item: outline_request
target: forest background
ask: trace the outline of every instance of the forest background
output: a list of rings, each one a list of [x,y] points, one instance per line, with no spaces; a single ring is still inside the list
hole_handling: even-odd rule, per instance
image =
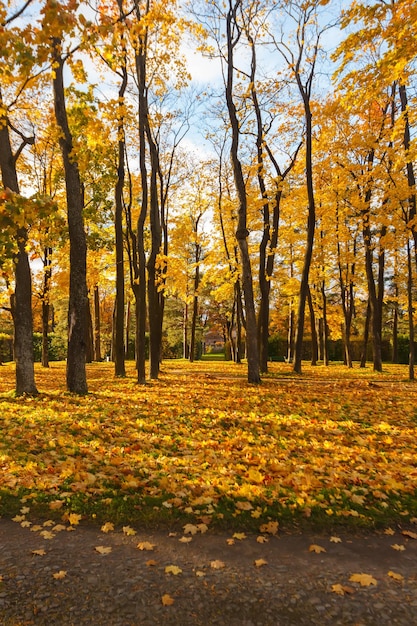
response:
[[[239,0],[226,3],[118,2],[46,2],[2,5],[0,163],[4,190],[0,203],[1,329],[2,360],[15,357],[17,394],[35,394],[33,336],[35,328],[43,366],[48,366],[49,358],[66,359],[67,390],[82,394],[88,391],[85,362],[111,356],[117,376],[125,376],[125,358],[135,357],[138,383],[158,378],[163,356],[199,357],[208,330],[217,332],[228,356],[237,362],[246,357],[249,382],[258,383],[272,357],[286,359],[299,374],[303,357],[327,364],[331,355],[351,368],[354,358],[364,364],[371,355],[374,369],[381,372],[383,360],[409,361],[409,378],[414,379],[414,319],[417,227],[415,177],[415,70],[417,9],[410,0],[390,2],[249,2]]]

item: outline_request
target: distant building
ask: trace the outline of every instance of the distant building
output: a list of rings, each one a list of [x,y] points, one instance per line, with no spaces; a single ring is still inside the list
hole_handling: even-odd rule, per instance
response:
[[[209,331],[205,333],[203,340],[204,344],[204,352],[206,353],[215,352],[219,353],[224,351],[225,343],[223,334],[222,334],[217,331],[213,330],[209,330]]]

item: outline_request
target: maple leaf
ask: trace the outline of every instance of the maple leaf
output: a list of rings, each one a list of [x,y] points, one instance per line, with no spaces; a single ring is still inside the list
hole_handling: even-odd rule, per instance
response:
[[[42,556],[46,554],[46,551],[43,549],[34,549],[36,550],[32,550],[32,554],[40,556]]]
[[[20,523],[25,520],[25,515],[16,515],[16,516],[12,518],[12,521],[18,522]]]
[[[227,539],[226,540],[226,544],[230,546],[235,545],[235,540],[233,538],[229,538]]]
[[[114,524],[111,522],[106,522],[101,526],[101,530],[103,533],[107,533],[113,531],[114,531]]]
[[[317,554],[326,552],[326,549],[323,547],[319,545],[315,544],[311,544],[309,547],[309,552],[312,552],[317,553]]]
[[[58,524],[53,527],[52,526],[52,531],[55,532],[59,532],[66,531],[67,529],[67,527],[61,524]]]
[[[417,533],[408,530],[404,530],[400,532],[402,535],[413,539],[417,539]]]
[[[43,522],[43,527],[49,528],[47,527],[53,527],[55,524],[56,523],[52,520],[47,520]]]
[[[46,530],[44,530],[39,533],[44,539],[50,540],[54,538],[55,536],[55,534],[50,531]]]
[[[53,578],[58,580],[66,577],[67,571],[63,570],[61,570],[58,572],[53,574]]]
[[[124,534],[128,536],[132,536],[136,535],[136,531],[132,528],[129,526],[123,526],[123,528],[122,529]]]
[[[341,543],[342,541],[342,539],[338,537],[334,536],[331,536],[330,538],[330,542],[335,543]]]
[[[21,525],[21,527],[25,528],[25,527],[27,528],[31,526],[33,524],[29,521],[27,520],[23,520],[25,521],[22,521],[20,525]]]
[[[403,551],[405,550],[405,546],[400,544],[392,544],[391,546],[394,550],[399,551]]]
[[[237,532],[233,534],[233,537],[234,539],[243,540],[247,538],[246,534],[242,532],[241,533]]]
[[[392,572],[394,571],[389,571],[387,575],[395,580],[399,581],[403,581],[404,580],[404,576],[398,573]]]
[[[23,515],[25,515],[29,513],[30,512],[30,508],[26,506],[25,506],[21,508],[20,513]]]
[[[150,567],[155,566],[157,565],[157,561],[153,559],[150,559],[145,562],[146,567],[147,566]]]
[[[61,508],[64,504],[64,502],[60,500],[55,500],[57,501],[51,501],[49,504],[49,509],[53,510],[57,510]]]
[[[174,604],[175,600],[168,594],[164,594],[161,599],[163,605],[165,606],[169,606],[173,604]]]
[[[267,564],[268,563],[265,559],[261,558],[254,561],[254,565],[257,567],[261,567]]]
[[[196,570],[196,572],[195,573],[197,577],[205,577],[206,573],[200,570]]]
[[[197,526],[190,523],[187,524],[183,526],[183,530],[184,534],[193,534],[191,535],[197,534],[198,530]]]
[[[277,521],[271,521],[269,522],[261,525],[259,529],[261,533],[265,533],[273,535],[276,535],[278,531],[279,526],[279,522]]]
[[[391,536],[395,534],[395,531],[393,529],[389,528],[388,528],[384,530],[384,534],[387,535]]]
[[[261,535],[262,536],[258,536],[256,540],[258,543],[263,544],[269,542],[269,538]]]
[[[102,555],[106,555],[112,552],[112,547],[98,546],[96,546],[95,549],[98,553]]]
[[[41,527],[38,523],[37,525],[32,525],[30,529],[32,533],[33,532],[38,532],[42,530],[42,525]]]
[[[210,567],[213,569],[222,569],[225,567],[225,563],[223,561],[219,560],[215,560],[210,562]]]
[[[237,509],[245,511],[248,511],[253,509],[253,507],[251,503],[246,501],[237,501],[235,505]]]
[[[377,580],[371,575],[365,573],[362,573],[358,574],[352,574],[349,579],[351,582],[355,582],[360,583],[361,586],[365,586],[367,587],[373,585],[377,586]]]
[[[155,544],[151,544],[151,543],[146,541],[144,542],[140,542],[137,544],[137,548],[140,550],[150,551],[154,550],[155,546]]]
[[[169,574],[178,575],[182,573],[182,569],[179,567],[175,565],[169,565],[165,567],[165,573]]]
[[[184,536],[179,539],[179,542],[184,543],[188,543],[192,541],[192,537],[186,537]]]
[[[81,519],[82,519],[82,515],[74,513],[70,513],[68,516],[68,520],[71,525],[74,526],[78,525]]]
[[[339,595],[343,596],[346,594],[350,594],[354,593],[354,589],[351,587],[345,585],[337,584],[333,584],[331,587],[331,591]]]

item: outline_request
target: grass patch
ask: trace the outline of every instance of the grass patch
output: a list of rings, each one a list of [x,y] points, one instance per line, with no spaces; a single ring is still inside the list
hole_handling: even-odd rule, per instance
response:
[[[132,523],[149,528],[180,525],[192,521],[210,523],[212,527],[255,530],[272,519],[289,528],[376,527],[417,519],[417,459],[416,386],[404,381],[408,367],[386,365],[383,373],[337,365],[313,367],[305,365],[303,377],[293,375],[289,364],[273,362],[260,387],[247,384],[245,367],[222,361],[199,361],[193,364],[180,360],[163,362],[161,379],[139,387],[131,363],[125,379],[114,378],[111,362],[88,365],[89,395],[79,398],[65,392],[65,364],[53,362],[49,370],[36,366],[36,376],[40,394],[35,398],[13,398],[14,366],[2,366],[0,386],[0,515],[14,517],[25,501],[38,517],[62,516],[63,511],[79,513],[86,519],[97,522]]]

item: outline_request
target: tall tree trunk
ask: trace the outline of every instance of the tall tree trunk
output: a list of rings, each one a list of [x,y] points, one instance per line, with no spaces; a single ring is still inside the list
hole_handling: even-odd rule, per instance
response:
[[[65,101],[63,75],[64,62],[61,55],[61,41],[53,39],[53,48],[54,75],[53,82],[55,112],[56,120],[61,132],[59,141],[63,158],[65,177],[70,248],[70,277],[68,323],[68,345],[66,378],[68,391],[85,395],[88,391],[85,366],[86,360],[86,315],[88,300],[86,278],[86,258],[87,252],[83,216],[83,198],[78,163],[74,157],[72,136],[69,128]]]
[[[406,157],[406,168],[408,185],[410,192],[408,200],[409,207],[408,218],[408,225],[411,230],[414,241],[414,254],[416,263],[417,265],[417,225],[415,220],[417,212],[416,183],[413,160],[409,158],[410,156],[410,145],[411,141],[410,134],[410,127],[407,90],[405,84],[399,84],[399,91],[401,106],[401,111],[404,117],[405,122],[404,127],[403,144]]]
[[[306,155],[305,159],[306,167],[306,179],[308,203],[307,234],[307,239],[300,286],[295,347],[294,362],[293,368],[294,372],[301,374],[304,325],[306,299],[308,296],[308,282],[313,250],[316,219],[315,210],[315,202],[313,180],[312,147],[312,116],[309,99],[304,89],[300,85],[300,80],[298,80],[300,91],[303,96],[306,125]]]
[[[311,365],[313,366],[317,365],[317,361],[319,356],[319,350],[317,333],[316,328],[316,318],[313,305],[310,287],[308,286],[307,298],[310,316],[311,336],[311,352],[312,350],[311,359]]]
[[[100,311],[100,307],[99,288],[97,284],[94,287],[94,360],[98,362],[102,360],[101,353],[101,334]]]
[[[189,353],[188,336],[188,303],[184,303],[183,318],[183,357],[184,359],[188,359],[190,352]]]
[[[130,333],[131,311],[131,303],[130,299],[128,299],[126,308],[125,323],[125,359],[129,358],[129,353]]]
[[[245,303],[246,333],[246,348],[248,367],[248,382],[256,384],[260,382],[258,339],[253,286],[252,271],[248,246],[247,211],[247,199],[245,183],[240,160],[238,154],[240,130],[236,109],[233,98],[234,50],[239,38],[238,28],[236,22],[236,12],[240,2],[238,0],[232,8],[230,3],[226,19],[227,57],[226,99],[232,134],[232,140],[230,152],[235,184],[239,203],[238,214],[238,222],[236,232],[236,239],[240,250],[241,272],[241,280]]]
[[[14,328],[14,357],[16,365],[16,385],[15,389],[17,395],[34,395],[38,393],[35,382],[34,370],[32,299],[32,281],[28,255],[26,251],[27,231],[24,227],[18,229],[16,238],[18,251],[14,260],[15,292],[13,300],[12,313]],[[2,114],[0,118],[0,165],[3,187],[16,193],[20,193],[16,168],[15,158],[12,151],[8,122],[6,115]],[[2,98],[0,92],[0,109],[3,105]]]
[[[194,278],[194,291],[193,304],[191,325],[190,340],[190,352],[189,356],[190,362],[193,362],[195,358],[196,336],[196,331],[198,312],[198,291],[200,283],[200,255],[201,249],[199,245],[200,244],[196,244],[196,249],[195,254],[196,264]]]
[[[125,104],[124,100],[128,79],[125,56],[126,52],[123,43],[122,79],[118,93],[118,148],[117,179],[115,189],[115,242],[116,264],[116,295],[114,325],[114,340],[113,347],[114,373],[116,377],[126,377],[125,358],[128,348],[126,343],[126,352],[124,343],[125,305],[125,284],[124,261],[123,232],[123,212],[124,200],[123,196],[125,180],[125,153],[124,120]],[[122,0],[118,0],[120,16],[123,16]]]
[[[360,363],[360,368],[366,368],[368,346],[369,336],[369,332],[372,314],[372,310],[370,301],[369,297],[368,297],[364,328],[363,347]]]
[[[409,319],[409,377],[410,381],[413,381],[415,377],[414,372],[415,358],[414,335],[414,322],[413,299],[413,275],[411,257],[410,241],[407,238],[407,266],[408,270],[407,283],[408,315]]]
[[[323,345],[323,350],[322,359],[325,366],[329,366],[329,331],[327,319],[327,299],[325,289],[325,283],[324,279],[321,283],[322,306],[323,314],[323,327],[322,331]]]
[[[42,352],[41,361],[43,367],[48,368],[49,366],[49,326],[50,306],[49,302],[50,298],[50,287],[52,270],[51,267],[51,262],[52,248],[45,246],[43,260],[43,266],[44,272],[42,290]]]
[[[93,323],[91,311],[90,299],[88,298],[87,302],[86,323],[86,340],[85,338],[86,346],[86,363],[91,363],[94,359],[94,336]]]

